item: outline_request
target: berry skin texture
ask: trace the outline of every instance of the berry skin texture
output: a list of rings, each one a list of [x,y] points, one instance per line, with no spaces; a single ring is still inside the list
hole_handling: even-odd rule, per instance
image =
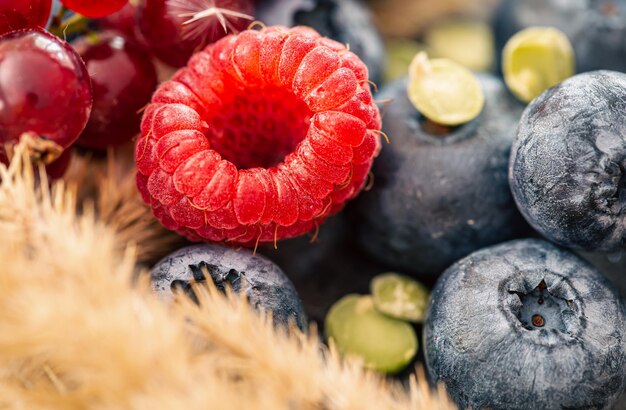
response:
[[[619,291],[622,296],[626,295],[626,275],[623,274],[626,272],[626,251],[615,253],[610,254],[598,252],[579,252],[579,255],[597,268]]]
[[[512,192],[519,209],[533,227],[552,242],[578,250],[613,252],[626,249],[626,120],[624,116],[626,93],[626,74],[608,71],[595,71],[574,76],[536,98],[524,111],[511,152],[509,178]]]
[[[136,155],[138,188],[144,200],[164,226],[196,241],[226,242],[248,246],[296,236],[316,228],[330,215],[337,213],[347,201],[357,195],[365,183],[374,158],[380,149],[380,115],[372,99],[365,65],[342,45],[325,38],[308,28],[269,27],[259,31],[246,31],[236,36],[228,36],[194,56],[187,67],[182,69],[158,89],[145,112],[142,124],[142,137],[137,141]]]
[[[86,124],[90,114],[92,105],[92,95],[89,75],[79,55],[66,43],[41,29],[16,31],[0,37],[0,143],[17,142],[23,133],[30,132],[54,142],[63,148],[67,148],[76,140]]]
[[[508,163],[511,146],[523,107],[509,95],[502,81],[492,76],[478,76],[485,96],[485,108],[476,119],[455,128],[434,128],[412,104],[407,95],[407,81],[402,80],[386,85],[376,97],[381,99],[392,98],[386,109],[383,130],[393,142],[382,151],[373,168],[374,184],[371,190],[362,194],[352,208],[357,213],[357,241],[373,258],[400,272],[415,275],[437,276],[457,260],[480,248],[520,237],[528,227],[516,207],[510,192],[507,177]]]
[[[88,123],[76,144],[83,147],[95,149],[104,149],[125,143],[138,134],[141,118],[140,110],[148,103],[157,85],[157,74],[149,54],[138,45],[115,32],[110,31],[97,34],[97,40],[93,41],[93,37],[82,37],[71,43],[84,61],[92,80],[94,102],[92,112]]]
[[[16,30],[40,27],[45,27],[50,15],[52,0],[2,0],[0,3],[0,35]]]
[[[97,26],[102,29],[118,31],[120,33],[127,39],[132,39],[141,44],[141,40],[138,38],[137,15],[137,6],[130,2],[128,2],[121,10],[97,20]]]
[[[93,18],[100,18],[111,14],[123,8],[128,2],[128,0],[105,0],[107,1],[99,0],[61,0],[64,6],[77,13],[86,17]]]
[[[211,280],[217,288],[224,291],[227,286],[237,293],[245,292],[251,306],[270,311],[276,325],[287,326],[291,320],[303,330],[307,328],[307,321],[303,306],[292,283],[279,267],[268,259],[259,255],[253,255],[251,251],[246,249],[235,250],[224,246],[212,244],[203,244],[183,248],[167,256],[155,265],[151,272],[152,286],[155,293],[165,300],[171,300],[175,289],[184,291],[192,298],[196,297],[189,283]]]
[[[432,294],[424,330],[425,359],[432,382],[441,381],[459,408],[524,409],[611,409],[626,386],[626,308],[620,295],[595,268],[574,254],[541,240],[527,239],[508,242],[478,251],[451,266],[439,279]]]

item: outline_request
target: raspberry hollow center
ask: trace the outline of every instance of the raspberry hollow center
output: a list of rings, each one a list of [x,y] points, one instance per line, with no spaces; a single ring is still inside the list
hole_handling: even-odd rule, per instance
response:
[[[249,90],[225,91],[229,97],[220,110],[206,120],[210,127],[205,134],[214,150],[220,153],[223,159],[230,161],[239,169],[259,168],[268,168],[276,166],[284,160],[285,156],[294,151],[297,145],[305,138],[312,114],[311,110],[297,97],[291,92],[274,87]]]

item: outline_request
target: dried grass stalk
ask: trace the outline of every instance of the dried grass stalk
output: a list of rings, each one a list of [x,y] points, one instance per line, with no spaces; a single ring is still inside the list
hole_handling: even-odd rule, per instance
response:
[[[93,207],[99,220],[115,230],[117,234],[119,244],[123,246],[131,242],[136,243],[138,263],[151,265],[174,250],[183,246],[185,242],[183,238],[164,228],[153,216],[150,210],[142,201],[136,188],[134,163],[131,149],[110,151],[105,159],[95,159],[88,156],[74,155],[69,169],[65,177],[66,184],[77,191],[78,203]]]
[[[254,312],[245,301],[231,294],[225,297],[213,288],[197,288],[200,306],[182,298],[169,308],[152,296],[145,280],[133,281],[137,248],[131,244],[120,245],[127,238],[114,223],[112,228],[87,207],[77,214],[76,192],[57,182],[50,191],[47,183],[37,184],[35,174],[19,151],[9,169],[0,166],[0,287],[0,408],[7,409],[384,409],[452,409],[443,392],[431,392],[423,378],[413,379],[408,390],[363,370],[357,361],[340,361],[335,351],[323,348],[314,334],[305,335],[296,330],[275,330],[269,318]],[[106,220],[125,220],[124,214]]]

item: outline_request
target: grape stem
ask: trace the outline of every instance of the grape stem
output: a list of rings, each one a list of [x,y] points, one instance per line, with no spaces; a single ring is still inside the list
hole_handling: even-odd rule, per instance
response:
[[[64,19],[64,17],[68,10],[65,6],[62,6],[54,17],[48,30],[51,33],[60,38],[65,38],[68,34],[81,33],[88,31],[87,23],[89,18],[76,14]]]
[[[23,144],[32,164],[37,165],[41,164],[48,165],[60,157],[63,152],[63,147],[53,141],[50,140],[31,132],[24,132],[20,138],[20,143]],[[13,153],[11,147],[7,147],[7,153],[9,158],[11,158]]]

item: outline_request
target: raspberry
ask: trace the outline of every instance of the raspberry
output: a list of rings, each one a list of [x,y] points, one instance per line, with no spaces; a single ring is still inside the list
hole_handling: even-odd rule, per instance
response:
[[[181,69],[158,89],[145,112],[136,151],[138,190],[163,225],[194,241],[224,241],[246,246],[300,235],[318,227],[328,216],[337,212],[363,188],[374,158],[380,149],[380,114],[372,98],[365,65],[343,45],[327,38],[308,28],[267,27],[259,31],[250,30],[223,38],[192,57],[186,67]]]

